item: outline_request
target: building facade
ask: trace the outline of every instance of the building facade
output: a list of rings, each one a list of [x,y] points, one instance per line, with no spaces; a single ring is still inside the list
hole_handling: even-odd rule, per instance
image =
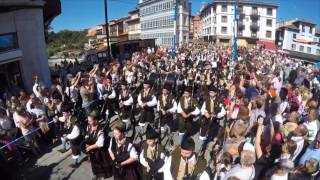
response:
[[[239,42],[249,43],[249,44],[253,43],[254,45],[258,41],[265,42],[275,42],[276,21],[278,4],[269,3],[246,1],[240,1],[238,4],[238,28],[237,30],[238,34]],[[201,21],[201,36],[205,39],[203,40],[213,41],[217,43],[224,43],[231,44],[234,34],[234,25],[235,27],[234,18],[234,1],[224,0],[216,0],[202,8],[200,13]]]
[[[190,33],[189,38],[192,39],[198,39],[200,35],[201,26],[200,25],[201,21],[200,16],[191,16],[190,23]]]
[[[49,86],[51,82],[51,77],[48,64],[48,57],[46,41],[47,28],[52,20],[61,13],[61,5],[59,0],[51,0],[47,2],[42,0],[6,0],[1,1],[0,16],[0,79],[1,83],[0,90],[0,96],[7,90],[14,91],[14,89],[23,88],[30,92],[32,89],[33,83],[33,78],[35,75],[39,76],[40,80],[44,85]]]
[[[129,18],[126,22],[128,26],[128,38],[129,40],[133,40],[140,39],[141,28],[140,23],[139,13],[139,9],[135,9],[135,10],[129,12]]]
[[[298,20],[293,20],[281,22],[277,24],[277,45],[283,50],[290,52],[294,51],[297,52],[320,56],[320,31],[316,28],[316,24],[308,20],[300,20],[296,19]]]
[[[188,0],[179,0],[177,4],[177,9],[175,6],[175,0],[140,0],[138,5],[140,13],[140,18],[141,30],[140,39],[155,39],[156,46],[157,45],[168,47],[173,46],[174,38],[174,31],[176,31],[176,39],[177,45],[181,45],[189,40],[189,31],[191,8],[191,3],[188,2]],[[177,24],[175,29],[174,25],[174,21],[175,9],[176,9],[176,20]]]

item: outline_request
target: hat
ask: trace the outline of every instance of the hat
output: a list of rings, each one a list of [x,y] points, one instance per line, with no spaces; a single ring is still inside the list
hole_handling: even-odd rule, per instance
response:
[[[122,82],[121,80],[121,85],[126,86],[128,85],[127,81],[123,80]]]
[[[63,103],[61,106],[61,112],[70,112],[72,109],[73,108],[71,104],[69,103]]]
[[[145,80],[143,84],[151,85],[152,84],[151,80]]]
[[[165,84],[163,88],[164,89],[169,90],[167,91],[171,91],[172,88],[171,85],[167,84]]]
[[[192,91],[192,87],[190,86],[188,86],[184,88],[184,91],[187,92],[191,93]]]
[[[98,117],[98,112],[95,110],[94,110],[90,112],[89,115],[91,117],[95,119]]]
[[[146,131],[146,139],[156,139],[158,137],[158,133],[152,128],[150,124],[148,124]]]
[[[120,123],[114,128],[116,129],[122,133],[124,133],[126,131],[126,127],[124,123]]]
[[[255,150],[254,146],[250,143],[246,142],[243,147],[243,150],[247,150],[250,151],[255,152]]]
[[[209,86],[208,90],[213,92],[217,92],[218,90],[218,88],[213,85]]]
[[[181,148],[185,150],[194,151],[195,147],[195,143],[193,139],[190,137],[186,137],[188,138],[184,139],[181,145]]]

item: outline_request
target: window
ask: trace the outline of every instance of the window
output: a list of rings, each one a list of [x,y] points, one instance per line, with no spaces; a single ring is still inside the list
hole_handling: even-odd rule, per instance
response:
[[[296,34],[294,33],[293,35],[293,39],[296,39]]]
[[[302,25],[302,32],[305,32],[305,27],[306,26]]]
[[[316,52],[317,55],[320,55],[320,49],[317,49]]]
[[[221,33],[226,34],[227,32],[227,27],[221,27]]]
[[[267,38],[271,38],[272,36],[272,32],[270,31],[266,31],[266,36]]]
[[[227,23],[227,16],[222,16],[221,22],[223,23]]]
[[[227,5],[222,5],[221,8],[221,12],[227,12]]]
[[[304,50],[304,46],[301,46],[300,44],[299,51],[303,52]]]
[[[18,49],[19,47],[18,43],[17,34],[15,33],[11,33],[9,34],[4,34],[0,35],[0,52],[10,51],[11,50]]]
[[[311,26],[309,29],[309,33],[312,34],[312,32],[313,28]]]
[[[291,49],[295,51],[296,49],[296,44],[292,44],[291,47]]]
[[[273,12],[272,8],[267,8],[267,15],[272,16],[273,13],[272,10]]]
[[[267,26],[270,27],[272,26],[272,20],[271,19],[267,19]]]
[[[311,47],[307,47],[307,53],[311,53]]]

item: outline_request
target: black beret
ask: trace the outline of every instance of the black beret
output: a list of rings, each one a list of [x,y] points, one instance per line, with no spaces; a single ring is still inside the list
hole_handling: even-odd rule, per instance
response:
[[[169,90],[167,91],[171,91],[172,88],[171,85],[167,84],[165,84],[163,88],[164,89]]]
[[[146,139],[154,139],[158,138],[158,133],[152,128],[150,124],[148,124],[146,131]]]
[[[185,93],[186,92],[190,92],[191,94],[192,90],[192,87],[190,86],[188,86],[184,88]]]
[[[218,92],[218,88],[213,85],[210,85],[208,89],[209,91]]]
[[[68,103],[63,103],[61,106],[61,112],[70,112],[71,111],[73,107],[72,104]]]
[[[185,150],[194,151],[195,147],[195,143],[193,139],[190,137],[188,137],[184,139],[181,145],[181,148]]]
[[[143,84],[151,85],[152,84],[151,80],[145,80]]]
[[[120,123],[114,128],[117,129],[119,132],[124,133],[126,131],[126,127],[124,123]]]

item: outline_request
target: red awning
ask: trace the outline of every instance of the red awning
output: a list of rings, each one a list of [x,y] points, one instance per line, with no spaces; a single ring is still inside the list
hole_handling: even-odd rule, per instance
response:
[[[262,45],[266,48],[264,49],[273,50],[275,51],[277,48],[274,42],[273,41],[269,41],[259,40],[258,42],[257,40],[257,45]]]

